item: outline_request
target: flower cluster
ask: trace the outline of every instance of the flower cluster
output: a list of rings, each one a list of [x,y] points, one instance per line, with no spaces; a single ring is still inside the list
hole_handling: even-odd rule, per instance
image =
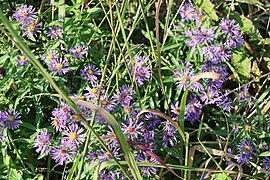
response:
[[[77,151],[80,146],[84,141],[85,136],[85,132],[84,128],[78,119],[79,119],[79,115],[77,115],[71,112],[71,108],[64,103],[60,103],[61,107],[59,108],[55,108],[52,113],[53,115],[51,123],[57,132],[58,131],[60,134],[60,141],[58,142],[51,140],[51,134],[48,133],[46,129],[40,131],[40,133],[36,136],[34,146],[36,148],[36,152],[40,153],[40,154],[45,156],[51,154],[52,158],[61,165],[68,162],[73,160],[76,155]]]
[[[68,69],[69,63],[65,56],[64,58],[59,57],[59,55],[58,51],[53,49],[49,49],[46,53],[41,56],[41,60],[48,66],[49,70],[51,70],[56,75],[61,75],[65,74],[70,70]]]
[[[36,37],[39,35],[37,34],[41,32],[41,23],[38,22],[37,12],[35,12],[35,8],[32,6],[23,5],[19,7],[14,11],[13,16],[20,24],[20,28],[23,32],[23,35],[30,39],[34,38],[32,37]]]
[[[178,33],[178,37],[184,37],[186,45],[192,48],[193,53],[201,53],[203,60],[200,67],[195,67],[189,62],[182,63],[183,69],[177,70],[174,71],[174,79],[176,87],[185,91],[187,89],[192,92],[191,96],[187,105],[185,115],[185,119],[191,122],[196,122],[200,117],[202,107],[209,104],[213,104],[219,107],[223,108],[224,112],[233,110],[232,101],[227,92],[222,90],[223,84],[225,82],[228,75],[228,68],[225,61],[230,61],[233,49],[243,45],[243,39],[239,27],[234,20],[225,19],[221,21],[217,28],[209,28],[204,22],[206,18],[202,11],[197,12],[190,4],[186,4],[180,9],[181,24],[176,30]],[[220,79],[210,80],[212,79],[204,80],[200,80],[200,82],[194,81],[193,80],[196,75],[205,72],[213,72],[218,73],[221,77]],[[173,111],[176,109],[171,105]],[[191,25],[196,23],[196,26]]]

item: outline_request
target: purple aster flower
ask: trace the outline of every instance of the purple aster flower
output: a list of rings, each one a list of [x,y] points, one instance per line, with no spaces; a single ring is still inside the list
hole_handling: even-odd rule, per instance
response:
[[[62,33],[60,29],[58,27],[54,26],[53,27],[49,27],[49,29],[47,33],[47,37],[51,39],[56,39],[54,38],[58,37],[62,38]]]
[[[174,127],[170,122],[166,122],[165,127],[165,128],[162,134],[163,134],[162,139],[163,137],[163,143],[162,145],[167,147],[169,143],[171,146],[175,146],[173,145],[175,144],[177,140],[176,138],[176,134],[175,136],[176,132]]]
[[[214,50],[213,58],[214,56],[214,58],[218,58],[222,61],[224,62],[230,60],[231,58],[232,53],[231,51],[220,46],[215,46],[213,50]]]
[[[202,50],[202,54],[210,59],[213,63],[218,64],[221,62],[229,61],[227,60],[231,59],[231,56],[232,52],[230,50],[226,49],[221,46],[209,45],[211,46],[203,47]]]
[[[83,131],[85,130],[81,128],[79,129],[78,125],[74,123],[73,123],[68,126],[67,131],[62,132],[63,136],[64,134],[63,140],[64,138],[67,142],[67,146],[74,145],[74,144],[78,146],[80,144],[84,142],[84,136]]]
[[[54,108],[53,112],[52,113],[53,117],[51,117],[52,121],[51,123],[52,125],[56,130],[56,131],[60,131],[60,132],[67,127],[66,126],[66,125],[69,121],[66,108],[64,107],[60,107],[62,108]]]
[[[53,61],[58,61],[59,57],[58,52],[52,49],[49,49],[49,51],[41,56],[41,60],[45,62],[47,64],[49,64]]]
[[[117,102],[122,105],[124,105],[129,104],[132,99],[133,101],[133,97],[132,97],[135,93],[132,87],[128,85],[122,85],[117,91],[116,89],[116,93],[113,96],[113,97],[115,100]]]
[[[249,160],[253,159],[252,158],[252,155],[255,155],[256,157],[256,148],[252,143],[250,140],[241,140],[241,141],[238,145],[238,152],[239,152],[237,161],[239,165],[240,164],[247,164]]]
[[[97,100],[98,92],[98,88],[97,86],[99,85],[93,85],[93,86],[92,88],[88,87],[88,86],[83,89],[86,91],[84,94],[85,99],[89,101],[90,100],[94,102],[98,101]]]
[[[107,168],[105,168],[101,170],[99,174],[98,179],[103,180],[115,180],[116,177],[114,176],[116,175],[115,172],[111,171]]]
[[[20,57],[19,55],[19,59],[17,61],[18,66],[25,66],[29,60],[29,58],[23,55],[21,55]]]
[[[105,110],[109,112],[113,110],[114,110],[115,106],[116,106],[115,99],[111,98],[106,94],[104,95],[103,95],[100,97],[100,101],[101,107],[105,109]]]
[[[157,172],[157,168],[156,168],[152,166],[139,166],[139,168],[140,168],[142,172],[142,176],[149,178],[154,176]],[[158,161],[152,157],[149,156],[144,153],[143,152],[144,157],[138,156],[136,158],[137,161],[142,162],[157,163],[158,163]]]
[[[1,111],[0,112],[0,131],[2,134],[2,130],[6,128],[6,124],[5,121],[7,121],[7,117],[6,113],[5,113]]]
[[[74,58],[82,59],[87,52],[87,48],[81,45],[78,45],[73,48],[69,49],[69,52],[72,56]]]
[[[185,40],[185,44],[188,46],[193,47],[200,42],[198,36],[197,38],[198,34],[197,32],[196,34],[197,31],[193,33],[193,32],[190,31],[190,28],[188,28],[183,32],[184,36],[189,38],[189,40]]]
[[[142,131],[143,123],[144,122],[139,122],[138,119],[135,119],[129,118],[126,122],[121,124],[121,128],[123,132],[126,136],[126,137],[131,139],[133,140],[138,139],[138,136],[142,134],[141,129]]]
[[[227,35],[227,34],[231,36],[237,36],[241,35],[240,31],[239,26],[240,25],[236,24],[235,20],[231,20],[226,18],[227,19],[222,20],[219,25],[219,27],[222,33]]]
[[[157,117],[159,116],[149,113],[148,112],[145,116],[145,120],[151,123],[148,124],[152,127],[152,128],[160,124],[161,122],[161,120]]]
[[[249,107],[251,107],[254,101],[256,100],[255,97],[254,97],[250,95],[248,90],[249,90],[247,86],[244,86],[241,91],[238,95],[238,99],[239,98],[241,102],[247,102]]]
[[[93,165],[95,161],[98,157],[97,157],[96,153],[92,152],[94,151],[90,151],[87,153],[87,157],[89,161],[90,165]]]
[[[4,117],[3,120],[4,118],[5,127],[9,128],[7,129],[11,129],[13,130],[19,128],[19,123],[21,123],[23,122],[19,119],[21,118],[20,113],[12,110],[7,110],[9,111],[5,111],[3,117]]]
[[[139,142],[144,145],[144,148],[145,146],[148,150],[153,151],[157,149],[156,145],[157,147],[157,144],[153,141],[155,141],[154,139],[155,135],[154,130],[152,130],[144,129],[143,132],[142,136],[140,137]],[[144,151],[139,151],[142,152]]]
[[[216,64],[216,62],[213,62],[209,60],[208,60],[206,61],[205,62],[203,68],[202,67],[201,72],[214,72],[218,73],[221,77],[221,79],[219,80],[213,80],[209,79],[207,80],[207,84],[208,88],[210,86],[217,88],[215,89],[219,89],[221,88],[224,81],[225,80],[226,80],[229,73],[228,72],[228,67],[220,64]]]
[[[23,5],[19,7],[14,12],[13,17],[19,22],[23,24],[29,24],[31,22],[35,21],[37,18],[37,12],[35,12],[35,8],[32,8],[34,7],[30,5],[28,8],[27,5]]]
[[[83,71],[81,68],[80,73],[80,75],[90,82],[93,86],[95,82],[96,81],[99,79],[96,77],[102,74],[99,72],[97,67],[95,66],[97,65],[88,64],[84,69]]]
[[[21,28],[24,32],[24,34],[23,35],[30,39],[33,37],[37,37],[37,33],[40,33],[41,31],[41,23],[36,24],[34,21],[33,23],[29,24],[27,24],[21,27]]]
[[[270,158],[266,156],[267,157],[264,157],[262,164],[265,170],[270,171]]]
[[[201,26],[201,24],[205,21],[206,17],[206,16],[203,11],[204,10],[199,9],[197,14],[194,18],[197,25],[197,26]]]
[[[200,102],[198,97],[194,94],[191,94],[189,97],[189,102],[186,106],[184,117],[185,119],[186,120],[192,123],[193,123],[199,120],[201,115],[202,110],[202,106],[201,102]]]
[[[267,147],[267,146],[268,145],[261,143],[259,145],[259,150],[263,152],[264,151],[266,151]]]
[[[190,4],[185,4],[181,9],[179,13],[180,13],[182,23],[183,22],[190,20],[193,20],[195,16],[195,12],[193,8]]]
[[[111,158],[112,160],[112,157],[109,152],[105,151],[106,150],[101,149],[101,151],[98,156],[98,158],[100,163],[106,161],[110,160]],[[118,152],[119,150],[120,149],[116,146],[114,146],[108,145],[109,150],[111,151],[115,158],[120,159],[119,156],[120,156]]]
[[[227,156],[225,156],[226,163],[229,165],[233,164],[233,161],[231,160],[232,159]],[[228,148],[227,151],[228,154],[232,154],[232,149],[230,148]]]
[[[117,146],[118,142],[116,137],[116,133],[115,135],[113,128],[110,126],[108,126],[109,130],[107,130],[107,134],[109,137],[113,137],[111,138],[106,139],[106,142],[112,146]]]
[[[230,37],[228,40],[226,40],[225,44],[226,48],[230,49],[232,48],[236,48],[244,45],[244,40],[242,36],[242,35],[238,36],[234,36]]]
[[[238,133],[239,129],[239,126],[238,125],[234,125],[232,128],[232,132],[235,134]]]
[[[135,72],[136,80],[138,84],[138,86],[142,86],[144,83],[144,82],[148,81],[151,75],[150,70],[150,66],[149,68],[146,64],[148,60],[149,59],[142,56],[136,56],[133,58],[134,62],[134,63],[129,62],[131,63],[129,64],[134,64],[134,66],[129,66],[129,70],[130,70],[132,76],[134,76],[134,72]]]
[[[201,97],[200,95],[200,99],[203,103],[204,101],[204,104],[213,104],[215,103],[217,98],[219,98],[219,91],[218,91],[214,89],[208,89],[208,91],[206,92],[202,92]]]
[[[190,89],[190,87],[191,81],[194,75],[194,73],[191,69],[191,67],[185,67],[187,68],[181,71],[174,71],[174,75],[176,76],[174,79],[175,83],[178,88],[182,88],[184,92],[186,89]]]
[[[215,35],[215,31],[211,28],[209,29],[203,28],[205,27],[201,27],[201,30],[196,32],[197,36],[196,37],[199,42],[204,43],[211,43],[214,39]]]
[[[67,67],[69,66],[69,62],[65,59],[57,59],[59,60],[55,60],[51,61],[49,65],[48,65],[49,67],[49,71],[50,69],[53,73],[54,72],[55,75],[61,75],[65,74],[70,70]]]
[[[44,155],[47,156],[50,150],[50,147],[49,147],[51,143],[50,140],[51,136],[50,135],[47,131],[47,129],[42,129],[44,130],[41,130],[40,134],[36,135],[35,141],[34,143],[34,147],[37,147],[36,152],[42,154],[40,155]]]
[[[171,110],[171,114],[172,113],[174,117],[178,117],[180,113],[179,101],[178,100],[175,104],[171,104],[170,106]]]
[[[73,150],[75,149],[71,149],[66,147],[62,147],[56,148],[58,147],[52,147],[51,154],[52,152],[52,157],[55,161],[56,162],[60,164],[60,165],[64,165],[62,164],[69,162],[67,161],[71,161],[75,160],[71,157],[71,155],[77,153]]]

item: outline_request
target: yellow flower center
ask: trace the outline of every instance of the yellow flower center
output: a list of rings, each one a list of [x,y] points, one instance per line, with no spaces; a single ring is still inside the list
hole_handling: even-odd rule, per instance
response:
[[[180,111],[179,108],[178,108],[173,111],[177,114],[179,114]]]
[[[59,124],[59,121],[56,119],[53,120],[53,125],[56,126],[60,125]]]
[[[59,62],[56,66],[57,69],[62,69],[63,67],[64,66],[60,63]]]
[[[93,71],[92,70],[88,70],[88,74],[91,75],[93,75]]]
[[[46,57],[50,60],[51,60],[55,57],[51,54],[50,54]]]
[[[249,146],[246,146],[245,148],[246,150],[251,152],[252,150],[253,149]]]
[[[107,106],[109,102],[105,100],[106,101],[102,101],[102,105],[106,106],[106,104]]]
[[[51,32],[52,34],[56,34],[54,33],[57,31],[53,30]]]
[[[91,89],[92,94],[97,94],[97,90],[98,89],[95,88]]]
[[[182,81],[185,82],[189,81],[188,80],[188,77],[184,76],[186,77],[183,77]]]
[[[77,138],[77,137],[76,133],[71,133],[70,135],[70,139],[73,140]]]
[[[21,56],[20,59],[21,61],[25,61],[26,57],[25,56]]]
[[[130,110],[130,108],[126,107],[125,109],[124,107],[124,112],[127,114],[129,114]]]
[[[72,117],[76,120],[79,120],[80,118],[81,117],[77,114]]]
[[[83,96],[79,96],[78,99],[80,100],[84,100],[84,97]]]
[[[187,11],[186,10],[185,15],[188,15],[190,13]]]
[[[8,119],[9,122],[13,122],[14,121],[14,117],[13,116],[9,116]]]
[[[20,13],[24,12],[20,9],[17,11]]]
[[[149,162],[146,158],[144,161],[145,162]]]
[[[30,31],[34,31],[36,26],[34,25],[36,24],[30,24],[29,27]]]
[[[110,157],[110,153],[108,152],[106,152],[105,155],[105,157],[109,158]]]
[[[207,17],[203,15],[200,17],[201,21],[204,21],[206,18]]]
[[[80,49],[76,49],[76,53],[79,53],[77,54],[81,53],[81,50]]]

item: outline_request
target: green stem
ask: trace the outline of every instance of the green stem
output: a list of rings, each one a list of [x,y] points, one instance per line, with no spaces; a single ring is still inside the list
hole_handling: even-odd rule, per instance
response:
[[[50,176],[51,160],[51,156],[48,156],[47,168],[46,179],[47,180],[49,180]]]
[[[12,138],[11,134],[9,130],[7,130],[7,132],[9,140],[14,148],[15,151],[17,156],[21,163],[24,168],[26,168],[26,167],[21,157],[15,144]]]

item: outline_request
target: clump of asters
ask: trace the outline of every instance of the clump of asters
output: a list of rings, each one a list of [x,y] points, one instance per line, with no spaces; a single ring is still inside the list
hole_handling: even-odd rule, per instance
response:
[[[20,28],[22,31],[24,36],[25,36],[29,39],[31,39],[38,36],[38,35],[41,31],[41,23],[38,22],[37,13],[34,7],[30,5],[31,6],[24,5],[22,5],[16,9],[13,14],[13,17],[19,22]]]

